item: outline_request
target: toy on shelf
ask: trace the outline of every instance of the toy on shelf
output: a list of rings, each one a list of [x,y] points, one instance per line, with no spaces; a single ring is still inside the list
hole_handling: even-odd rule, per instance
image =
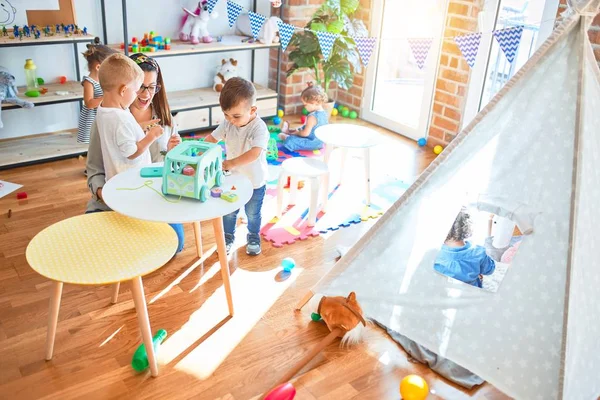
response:
[[[239,76],[237,70],[238,61],[232,58],[228,60],[222,59],[221,64],[217,67],[217,72],[214,78],[213,90],[217,92],[221,92],[222,88],[229,79]]]
[[[215,186],[221,186],[223,178],[222,165],[222,150],[219,145],[200,141],[185,141],[178,145],[166,154],[164,165],[162,190],[165,195],[170,194],[197,199],[204,203],[208,198],[210,190]],[[189,168],[193,169],[193,175],[189,175]],[[187,175],[184,171],[188,171]]]
[[[61,76],[58,78],[58,82],[61,84],[65,84],[67,81],[67,77],[65,76]]]
[[[277,144],[277,140],[273,138],[270,138],[268,142],[267,159],[273,161],[277,160],[279,156],[278,152],[279,152]]]
[[[156,35],[154,31],[150,31],[150,33],[144,33],[144,36],[142,40],[140,40],[136,37],[132,37],[131,41],[128,45],[129,52],[135,53],[142,52],[146,53],[151,52],[155,52],[159,50],[171,50],[171,39],[168,37],[164,37]],[[123,49],[125,48],[125,43],[121,43],[120,48]]]
[[[37,67],[31,58],[26,60],[24,67],[27,91],[37,91],[39,87],[38,82],[37,73],[36,75]]]
[[[273,118],[273,124],[276,125],[280,125],[282,121],[283,120],[279,117],[277,116]]]
[[[269,45],[273,43],[278,43],[280,42],[278,22],[282,22],[280,18],[273,16],[265,21],[257,37],[258,42]],[[237,33],[250,38],[254,37],[251,26],[251,22],[248,13],[243,13],[239,15],[236,23]],[[251,39],[247,42],[251,43],[256,42]]]
[[[429,393],[429,389],[427,384],[425,380],[421,377],[417,375],[408,375],[402,379],[400,386],[400,393],[403,400],[425,400]]]
[[[4,67],[0,67],[0,103],[10,103],[25,108],[30,108],[34,107],[34,104],[28,101],[23,100],[17,97],[18,90],[15,84],[15,77]],[[1,118],[1,113],[0,115],[0,129],[3,125]]]
[[[193,44],[199,44],[201,39],[203,43],[211,43],[213,40],[208,31],[208,22],[210,18],[214,19],[218,18],[218,14],[215,10],[211,15],[208,10],[208,4],[207,0],[203,0],[199,2],[195,12],[192,12],[184,7],[183,10],[187,15],[179,36],[181,41],[189,41]]]
[[[149,365],[146,349],[143,342],[137,349],[134,354],[132,360],[131,364],[133,369],[139,372],[144,371]],[[167,338],[167,332],[163,329],[159,329],[152,339],[153,344],[154,352],[157,352],[160,345]]]

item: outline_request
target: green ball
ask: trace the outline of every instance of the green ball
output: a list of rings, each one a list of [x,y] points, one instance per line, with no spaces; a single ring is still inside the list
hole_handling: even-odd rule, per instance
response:
[[[305,108],[302,109],[302,114],[304,115],[308,115],[309,113],[307,109]]]
[[[317,313],[312,312],[311,317],[312,321],[313,321],[317,322],[321,320],[321,316]]]
[[[349,110],[346,108],[344,108],[341,113],[342,117],[347,118],[349,115]]]
[[[25,92],[25,94],[28,97],[39,97],[40,95],[39,91],[35,90],[32,90]]]
[[[349,114],[349,118],[351,119],[355,119],[359,116],[358,115],[356,111],[351,111]]]

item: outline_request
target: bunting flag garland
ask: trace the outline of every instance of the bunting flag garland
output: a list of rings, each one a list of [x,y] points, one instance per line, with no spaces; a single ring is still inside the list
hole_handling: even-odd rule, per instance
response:
[[[213,11],[218,1],[219,0],[208,0],[208,8],[209,14],[212,14]]]
[[[296,27],[292,25],[284,23],[280,20],[277,21],[277,22],[279,30],[280,41],[282,49],[282,51],[285,51],[295,31]]]
[[[418,69],[423,69],[434,38],[409,38],[408,41],[410,47],[413,55],[417,63]]]
[[[377,38],[371,37],[353,37],[353,39],[357,45],[357,49],[361,58],[363,65],[367,67],[371,56],[374,50]]]
[[[454,39],[458,46],[461,52],[465,58],[468,64],[472,68],[474,66],[480,43],[481,36],[481,32],[470,34],[469,35],[457,36]]]
[[[329,59],[331,51],[336,40],[339,35],[324,31],[317,31],[313,32],[317,37],[321,48],[322,54],[325,60]]]
[[[250,10],[248,14],[249,16],[251,27],[251,29],[254,39],[257,39],[260,33],[261,29],[264,24],[266,20],[266,16],[251,11]]]
[[[235,24],[236,21],[242,10],[242,6],[238,4],[228,0],[227,3],[227,12],[229,27],[232,28]]]
[[[494,31],[493,34],[498,42],[500,47],[503,51],[508,61],[512,63],[515,57],[520,44],[521,39],[523,30],[523,26],[518,26],[516,27],[508,28],[500,30]]]

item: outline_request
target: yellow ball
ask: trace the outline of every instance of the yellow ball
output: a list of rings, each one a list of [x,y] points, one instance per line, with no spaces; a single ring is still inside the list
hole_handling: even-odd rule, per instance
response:
[[[333,116],[337,116],[339,112],[338,109],[334,108],[331,112],[332,117]]]
[[[277,114],[278,116],[278,117],[282,118],[284,115],[284,111],[282,110],[278,110]]]
[[[433,150],[435,154],[439,154],[443,151],[443,147],[440,145],[436,145]]]
[[[421,377],[417,375],[408,375],[402,379],[400,386],[400,393],[403,400],[425,400],[429,393],[429,389],[426,381]]]

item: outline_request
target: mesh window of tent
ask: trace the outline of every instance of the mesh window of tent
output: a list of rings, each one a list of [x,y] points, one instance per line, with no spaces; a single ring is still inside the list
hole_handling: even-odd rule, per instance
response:
[[[179,144],[166,155],[165,160],[165,166],[163,170],[163,184],[162,188],[163,194],[175,195],[197,199],[204,203],[208,198],[211,188],[222,185],[223,174],[221,170],[222,166],[222,150],[219,145],[200,141],[186,141]]]

